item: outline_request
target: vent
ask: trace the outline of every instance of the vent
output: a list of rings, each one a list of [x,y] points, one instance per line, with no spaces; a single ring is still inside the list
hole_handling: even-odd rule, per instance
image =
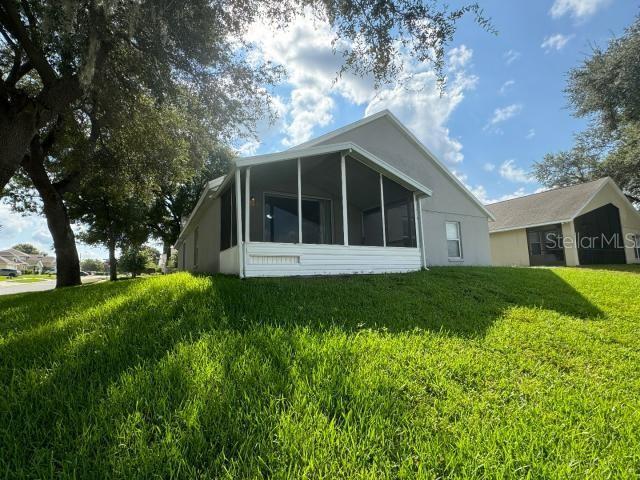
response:
[[[249,255],[249,263],[255,265],[291,265],[300,263],[300,256],[282,255]]]

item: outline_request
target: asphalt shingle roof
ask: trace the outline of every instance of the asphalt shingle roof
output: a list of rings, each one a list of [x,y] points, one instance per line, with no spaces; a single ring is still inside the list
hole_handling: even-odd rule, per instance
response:
[[[494,231],[519,228],[569,220],[576,216],[585,205],[604,185],[609,179],[605,177],[594,181],[562,188],[555,189],[491,204],[485,207],[495,216],[495,222],[489,222],[489,231]]]

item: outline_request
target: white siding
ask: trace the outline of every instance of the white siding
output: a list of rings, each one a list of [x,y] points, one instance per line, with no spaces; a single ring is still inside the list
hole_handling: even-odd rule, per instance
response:
[[[260,243],[253,242],[246,245],[245,273],[248,277],[357,274],[384,273],[415,271],[421,269],[421,257],[419,248],[378,247],[360,246]]]
[[[227,274],[239,275],[239,249],[237,245],[230,248],[221,251],[219,257],[220,273]]]

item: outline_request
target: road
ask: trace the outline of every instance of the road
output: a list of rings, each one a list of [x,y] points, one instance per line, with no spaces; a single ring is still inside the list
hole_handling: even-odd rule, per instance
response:
[[[55,288],[55,280],[45,280],[40,282],[23,283],[4,281],[0,281],[0,295],[4,295],[20,293],[37,292],[51,290]],[[94,283],[105,278],[106,277],[94,276],[82,277],[83,284],[90,283]]]

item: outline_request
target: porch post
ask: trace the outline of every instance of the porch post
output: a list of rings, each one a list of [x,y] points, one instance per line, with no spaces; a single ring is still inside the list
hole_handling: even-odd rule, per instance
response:
[[[421,258],[422,266],[426,268],[426,255],[424,242],[423,229],[422,213],[421,206],[421,201],[414,192],[414,211],[416,222],[416,246],[420,247],[421,253]]]
[[[245,235],[244,234],[245,245],[249,242],[250,238],[250,179],[251,167],[247,167],[245,175],[245,223],[244,227]]]
[[[346,172],[345,153],[341,151],[341,175],[342,197],[342,206],[343,228],[343,243],[345,246],[349,246],[348,239],[348,218],[347,199],[346,176]]]
[[[243,269],[244,253],[242,238],[242,216],[241,185],[241,178],[240,169],[236,167],[235,174],[235,194],[236,216],[236,233],[238,252],[238,257],[239,275],[242,279],[244,275]]]
[[[385,206],[384,198],[383,177],[381,173],[379,173],[380,187],[381,210],[382,229],[383,241],[383,246],[386,247],[386,232],[385,215],[385,211],[384,204]]]
[[[301,179],[301,160],[299,157],[297,160],[297,197],[298,219],[298,243],[302,244],[302,202]]]

